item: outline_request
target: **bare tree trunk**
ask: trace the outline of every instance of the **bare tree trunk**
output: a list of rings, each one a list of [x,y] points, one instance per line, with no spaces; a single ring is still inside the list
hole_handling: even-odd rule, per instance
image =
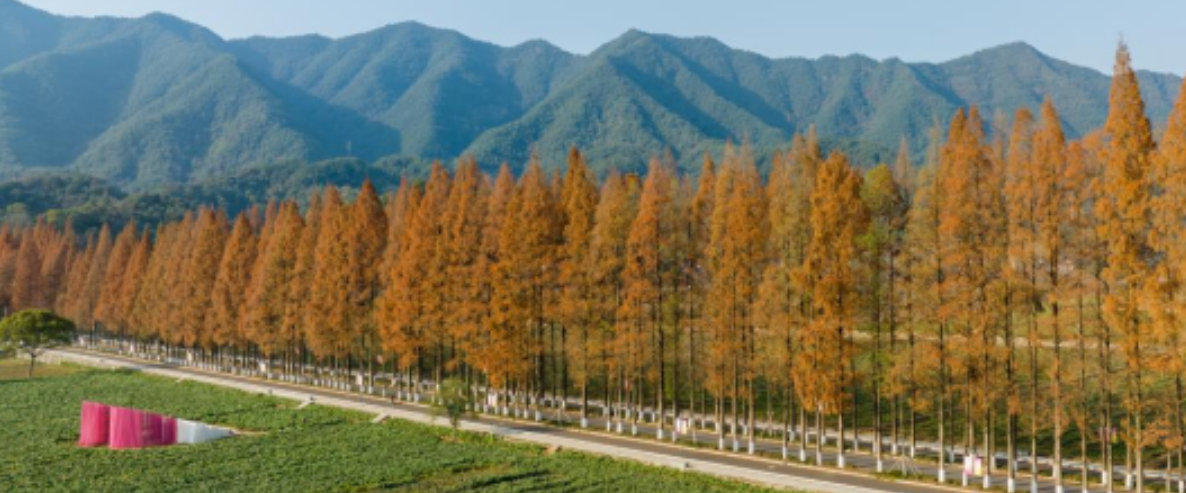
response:
[[[815,413],[815,423],[816,435],[815,446],[816,466],[823,466],[823,460],[822,447],[825,433],[822,413],[822,409],[817,405]]]
[[[1135,393],[1134,410],[1133,410],[1135,430],[1135,436],[1133,440],[1135,449],[1136,485],[1136,493],[1144,493],[1144,478],[1143,447],[1144,443],[1143,426],[1143,390],[1142,386],[1143,368],[1141,358],[1141,342],[1139,337],[1134,337],[1135,353],[1133,360],[1135,375],[1134,381]],[[1138,320],[1133,320],[1129,323],[1138,324]]]
[[[1180,443],[1183,438],[1183,385],[1182,376],[1179,368],[1179,373],[1175,374],[1175,431]],[[1181,493],[1186,487],[1183,483],[1183,446],[1179,444],[1176,453],[1178,460],[1178,475],[1179,493]]]
[[[1062,419],[1063,411],[1061,404],[1061,330],[1059,316],[1059,304],[1056,299],[1052,304],[1052,319],[1054,352],[1052,398],[1054,434],[1053,441],[1053,478],[1055,482],[1055,493],[1063,493],[1062,448],[1061,444],[1063,429]],[[1057,289],[1057,277],[1052,280],[1053,289]]]
[[[793,399],[790,385],[789,384],[784,387],[785,393],[782,414],[781,447],[782,459],[785,461],[789,459],[789,445],[790,431],[792,428],[791,415],[793,404]]]
[[[915,336],[914,327],[912,323],[908,332],[908,350],[909,354],[908,363],[908,373],[910,377],[909,388],[910,395],[909,414],[909,454],[911,458],[915,458],[917,443],[916,429],[917,421],[916,404],[918,397],[918,387],[916,383],[915,372]]]
[[[940,483],[946,483],[946,472],[945,468],[947,459],[946,433],[946,399],[947,387],[945,333],[945,323],[939,322],[939,374],[938,405],[937,414],[939,419],[937,432],[939,445],[937,477]]]
[[[1080,367],[1079,384],[1079,404],[1083,426],[1080,426],[1080,461],[1082,465],[1081,484],[1081,493],[1088,493],[1089,472],[1086,466],[1088,462],[1088,437],[1090,433],[1090,426],[1087,426],[1088,420],[1087,380],[1086,367],[1087,367],[1085,341],[1086,337],[1083,316],[1084,309],[1082,295],[1078,299],[1078,346]]]
[[[672,351],[673,357],[671,395],[671,409],[673,418],[672,427],[672,441],[678,441],[678,429],[676,425],[680,417],[680,406],[679,402],[680,390],[680,349],[682,329],[681,324],[681,307],[682,303],[676,303],[675,313],[672,325],[673,346]],[[664,415],[660,414],[661,426]],[[661,395],[661,400],[666,396]]]
[[[1007,492],[1012,493],[1016,492],[1017,464],[1017,443],[1019,419],[1016,411],[1012,405],[1007,404],[1006,454],[1007,458]],[[1016,342],[1011,315],[1007,315],[1005,322],[1005,335],[1008,353],[1006,365],[1006,373],[1008,400],[1019,399],[1016,374]],[[1012,308],[1012,292],[1006,295],[1006,305]]]
[[[846,368],[840,364],[840,377],[838,405],[838,429],[837,452],[837,465],[841,468],[845,468],[845,440],[844,401],[845,385],[847,378],[845,374]],[[846,342],[843,324],[838,326],[836,343],[841,362],[844,361],[845,344]],[[839,299],[842,304],[843,299]]]
[[[664,360],[666,350],[665,345],[665,337],[658,308],[655,308],[656,313],[655,320],[655,332],[657,341],[656,356],[656,363],[658,366],[658,379],[655,398],[658,416],[656,427],[657,439],[664,440],[665,424],[666,378],[666,366]],[[662,301],[662,297],[660,297],[660,304]]]
[[[1030,488],[1030,493],[1037,493],[1039,472],[1037,457],[1037,436],[1038,432],[1037,423],[1039,418],[1038,409],[1038,358],[1035,314],[1032,309],[1028,317],[1029,333],[1028,343],[1030,356],[1031,383],[1030,394],[1030,446],[1029,457],[1031,469]]]
[[[588,428],[588,388],[590,380],[589,357],[589,353],[588,348],[589,344],[588,331],[588,318],[582,325],[581,334],[582,360],[581,384],[581,397],[580,412],[581,428]]]
[[[873,450],[876,462],[875,470],[879,473],[883,472],[882,441],[882,412],[881,383],[882,373],[880,367],[881,350],[882,342],[882,334],[880,316],[878,312],[875,334],[875,347],[873,357],[873,384],[874,406],[874,429]],[[859,432],[857,436],[859,440]]]
[[[690,308],[688,328],[688,385],[689,415],[690,431],[695,444],[697,427],[695,418],[697,411],[696,402],[697,376],[696,372],[695,343],[695,325],[697,321],[695,314],[695,297]]]

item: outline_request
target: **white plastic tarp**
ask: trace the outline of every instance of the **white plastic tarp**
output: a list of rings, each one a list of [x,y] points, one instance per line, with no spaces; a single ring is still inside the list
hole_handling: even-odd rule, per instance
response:
[[[228,429],[213,427],[200,423],[179,419],[177,422],[177,443],[186,444],[193,444],[202,443],[229,437],[234,434]]]
[[[201,443],[230,437],[234,434],[228,429],[214,427],[205,425],[201,425],[198,429],[197,438],[197,443]]]

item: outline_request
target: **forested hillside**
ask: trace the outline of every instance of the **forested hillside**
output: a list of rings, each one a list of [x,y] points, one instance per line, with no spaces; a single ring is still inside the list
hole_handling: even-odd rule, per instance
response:
[[[200,180],[195,183],[159,186],[147,191],[129,193],[102,180],[74,172],[41,174],[0,183],[0,222],[16,226],[30,226],[37,217],[45,217],[50,224],[63,227],[68,221],[79,234],[96,233],[103,224],[118,228],[131,221],[146,225],[178,220],[187,212],[203,206],[219,208],[232,215],[271,200],[292,200],[306,205],[313,191],[328,185],[338,186],[349,197],[369,178],[384,185],[384,190],[393,189],[404,173],[417,178],[425,164],[415,161],[386,159],[368,163],[358,159],[341,158],[310,163],[302,161],[285,161],[230,171],[221,176]]]
[[[1017,106],[1037,110],[1043,96],[1058,104],[1068,136],[1077,137],[1104,122],[1108,76],[1049,57],[1022,43],[999,46],[943,63],[907,63],[894,59],[879,61],[860,56],[773,59],[727,46],[711,38],[681,38],[631,30],[587,55],[569,54],[541,40],[506,48],[468,38],[464,34],[409,22],[339,39],[313,36],[224,40],[203,27],[159,13],[138,19],[57,17],[11,0],[0,0],[0,180],[46,170],[81,172],[134,192],[219,179],[254,165],[351,157],[370,162],[397,155],[401,162],[451,161],[469,152],[489,174],[505,161],[520,172],[535,151],[545,169],[559,169],[570,145],[587,149],[590,167],[602,178],[611,170],[642,172],[651,156],[670,150],[681,172],[695,172],[704,151],[719,157],[725,143],[748,141],[762,168],[768,170],[772,154],[814,124],[825,149],[843,149],[863,167],[891,160],[900,138],[906,137],[916,155],[926,147],[928,129],[960,107],[979,105],[992,130]],[[1181,80],[1173,75],[1140,73],[1149,117],[1163,122]]]

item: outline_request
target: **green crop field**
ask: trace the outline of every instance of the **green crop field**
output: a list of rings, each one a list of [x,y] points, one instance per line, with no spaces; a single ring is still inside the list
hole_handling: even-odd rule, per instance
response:
[[[136,374],[46,365],[39,368],[39,377],[31,380],[9,376],[0,380],[0,491],[59,492],[377,492],[430,491],[641,491],[654,492],[763,491],[755,487],[708,477],[565,451],[550,453],[540,447],[507,442],[469,433],[453,439],[447,429],[397,421],[371,425],[368,415],[318,406],[297,410],[294,402],[198,384]],[[76,447],[81,400],[94,400],[116,405],[130,406],[233,427],[244,432],[242,436],[211,443],[126,451]]]

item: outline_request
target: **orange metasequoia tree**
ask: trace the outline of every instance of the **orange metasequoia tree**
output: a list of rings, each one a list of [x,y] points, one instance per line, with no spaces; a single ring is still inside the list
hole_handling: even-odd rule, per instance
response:
[[[665,325],[669,322],[664,312],[665,297],[670,282],[670,241],[673,234],[671,227],[673,207],[672,182],[669,171],[659,159],[652,159],[640,200],[638,212],[631,226],[627,244],[625,268],[622,275],[624,291],[618,314],[619,329],[628,359],[626,367],[628,380],[633,388],[631,404],[635,410],[632,414],[632,433],[636,431],[636,424],[645,398],[644,383],[655,384],[655,407],[659,416],[657,431],[658,438],[663,439],[665,430],[664,415],[666,374],[665,351],[667,343]]]
[[[322,198],[319,230],[313,254],[314,261],[312,275],[305,281],[309,283],[308,299],[309,317],[312,330],[306,334],[309,349],[318,359],[332,362],[336,377],[351,348],[351,331],[350,280],[352,267],[350,263],[351,247],[350,233],[352,218],[337,189],[330,186]]]
[[[225,247],[214,283],[211,298],[213,313],[206,318],[207,329],[213,342],[220,347],[240,351],[245,347],[246,339],[240,329],[252,273],[258,249],[256,236],[249,220],[245,214],[240,214],[236,219]]]
[[[593,348],[599,350],[593,361],[597,361],[597,367],[604,375],[604,405],[608,414],[606,422],[608,432],[613,423],[617,423],[620,431],[626,377],[624,345],[619,344],[618,307],[624,297],[624,288],[621,275],[625,267],[627,241],[633,220],[637,214],[638,189],[631,180],[612,172],[603,185],[595,213],[587,265],[591,285],[588,302],[591,310],[591,338],[595,341]]]
[[[446,231],[446,244],[444,248],[444,267],[448,273],[443,285],[449,356],[445,369],[452,374],[459,374],[468,382],[473,382],[475,375],[472,369],[477,362],[477,343],[485,323],[487,290],[481,281],[486,270],[481,258],[486,205],[489,193],[488,184],[473,159],[467,157],[458,161],[458,168],[442,219],[442,226]]]
[[[834,153],[820,166],[811,198],[811,216],[812,236],[804,263],[797,275],[803,278],[810,278],[813,317],[806,328],[814,342],[808,345],[813,360],[827,362],[814,368],[814,378],[805,380],[804,391],[821,415],[836,415],[841,436],[844,432],[844,412],[853,376],[849,370],[853,353],[848,332],[855,331],[859,273],[855,263],[859,255],[858,237],[864,233],[868,223],[868,213],[860,195],[862,180],[842,153]],[[841,439],[837,465],[845,467],[844,447]]]
[[[1006,394],[1007,489],[1015,489],[1017,466],[1017,444],[1022,405],[1017,363],[1017,337],[1014,331],[1015,312],[1019,313],[1027,326],[1031,378],[1038,377],[1038,361],[1036,357],[1036,305],[1034,301],[1039,267],[1036,254],[1037,201],[1035,179],[1032,166],[1034,127],[1033,114],[1023,107],[1016,112],[1010,137],[1005,167],[1005,186],[1007,220],[1006,229],[1006,255],[1008,260],[1004,267],[1006,316],[1003,333],[1007,350],[1005,370]],[[1037,448],[1037,419],[1030,419],[1030,450]],[[1037,389],[1037,385],[1030,385],[1030,406],[1038,406],[1037,401],[1032,398]],[[1030,418],[1037,417],[1035,409]],[[1031,475],[1031,483],[1037,478]]]
[[[366,363],[367,386],[373,386],[375,375],[373,364],[378,353],[378,336],[375,308],[382,284],[382,272],[374,267],[381,264],[388,235],[387,231],[388,221],[382,204],[372,182],[368,178],[363,184],[355,201],[346,212],[348,219],[345,235],[348,239],[346,291],[347,334],[358,358]]]
[[[229,231],[228,221],[224,212],[206,209],[202,211],[194,227],[195,231],[192,247],[182,278],[182,323],[183,343],[189,347],[201,347],[204,358],[208,351],[214,349],[215,345],[207,318],[214,315],[212,295]]]
[[[267,228],[259,246],[257,257],[251,276],[243,321],[244,336],[265,359],[264,363],[270,363],[274,356],[287,350],[295,339],[294,326],[287,324],[285,314],[289,310],[291,290],[295,288],[295,270],[303,223],[296,204],[286,201]]]
[[[1150,201],[1149,177],[1154,148],[1152,133],[1127,47],[1123,43],[1118,47],[1109,100],[1109,110],[1104,129],[1105,138],[1103,190],[1095,212],[1101,217],[1100,234],[1108,247],[1108,264],[1103,272],[1108,288],[1103,300],[1105,322],[1118,332],[1126,369],[1128,422],[1127,445],[1132,450],[1135,467],[1127,470],[1135,476],[1137,493],[1144,493],[1143,471],[1145,440],[1144,432],[1145,362],[1142,352],[1148,333],[1147,317],[1142,307],[1142,290],[1150,278],[1151,254],[1149,247]]]
[[[1152,226],[1149,233],[1149,244],[1161,261],[1149,282],[1149,305],[1154,325],[1153,342],[1165,350],[1153,360],[1167,379],[1173,382],[1174,389],[1161,413],[1162,427],[1169,431],[1163,443],[1166,449],[1176,451],[1178,475],[1182,477],[1184,466],[1183,448],[1185,444],[1183,416],[1183,374],[1186,370],[1186,340],[1182,328],[1186,318],[1183,314],[1186,309],[1186,230],[1183,226],[1186,222],[1186,97],[1179,96],[1166,124],[1164,135],[1152,165],[1150,182],[1154,187],[1154,195],[1151,199]]]
[[[890,357],[894,356],[897,346],[897,306],[900,295],[899,264],[906,209],[905,197],[889,166],[881,165],[868,172],[861,194],[862,200],[870,214],[870,224],[866,233],[860,239],[865,258],[867,286],[865,303],[874,329],[874,342],[872,352],[872,393],[874,397],[874,429],[876,435],[881,436],[883,431],[882,418],[882,399],[891,386],[887,384],[888,377],[882,362],[887,359],[883,352],[883,329],[888,332]],[[891,434],[896,448],[899,400],[895,394],[891,402]],[[882,440],[875,440],[873,446],[879,471],[882,467]]]
[[[104,280],[101,286],[95,309],[95,318],[111,328],[115,328],[122,333],[126,323],[120,310],[119,299],[122,289],[122,284],[130,257],[138,239],[138,229],[135,222],[129,222],[117,237],[113,246]]]
[[[572,347],[566,350],[565,369],[571,364],[580,394],[580,415],[582,427],[587,427],[589,389],[592,361],[597,355],[591,335],[594,321],[592,303],[594,280],[590,257],[595,212],[598,202],[598,192],[592,175],[579,151],[575,147],[570,150],[562,197],[565,222],[560,277],[559,283],[562,290],[560,305],[563,338],[567,339],[567,332],[570,328],[576,332],[576,336],[561,343]],[[568,385],[567,380],[561,384],[562,389],[567,389]]]

